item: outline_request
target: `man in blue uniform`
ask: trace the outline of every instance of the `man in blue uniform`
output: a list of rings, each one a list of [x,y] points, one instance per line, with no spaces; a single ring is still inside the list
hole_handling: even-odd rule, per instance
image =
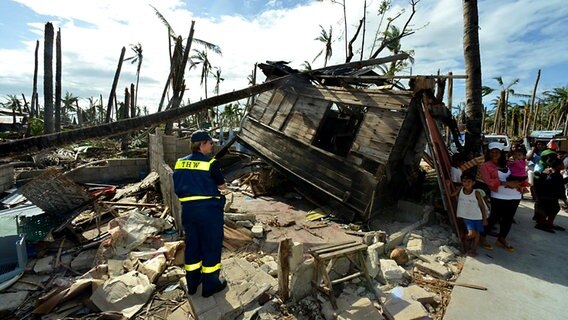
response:
[[[221,265],[221,257],[224,217],[223,210],[225,199],[220,190],[225,189],[225,181],[220,169],[218,161],[207,156],[212,150],[213,141],[206,131],[195,131],[191,137],[191,154],[177,160],[173,176],[175,192],[182,205],[182,220],[186,238],[185,257],[185,268],[189,295],[195,294],[200,283],[203,283],[202,296],[208,297],[224,289],[227,285],[226,281],[220,281],[219,276]]]

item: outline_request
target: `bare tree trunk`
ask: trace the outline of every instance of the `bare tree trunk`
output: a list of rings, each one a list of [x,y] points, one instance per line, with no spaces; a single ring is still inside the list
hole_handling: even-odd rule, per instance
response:
[[[364,60],[363,59],[365,42],[366,26],[366,16],[367,0],[365,0],[364,3],[363,23],[362,39],[360,61]]]
[[[530,107],[530,110],[534,112],[533,110],[535,109],[535,104],[536,94],[540,78],[541,73],[541,69],[539,69],[537,73],[537,78],[536,76],[535,84],[533,90],[529,107]],[[526,136],[528,133],[526,128],[528,128],[529,123],[527,123],[525,129],[524,135]]]
[[[38,63],[39,40],[36,40],[36,45],[34,59],[34,70],[33,83],[32,94],[31,107],[30,118],[36,117],[40,115],[37,109],[37,85]]]
[[[112,108],[113,102],[113,98],[115,97],[115,93],[118,82],[125,53],[125,47],[122,47],[121,53],[118,64],[115,74],[113,82],[109,96],[106,113],[105,123],[109,123],[111,119]]]
[[[482,95],[481,86],[482,88],[481,66],[479,48],[479,44],[478,29],[479,31],[477,0],[463,0],[464,34],[463,40],[464,44],[464,54],[467,79],[466,80],[466,105],[467,111],[465,145],[466,154],[480,155],[481,151],[481,127],[483,112]]]
[[[23,103],[24,101],[24,106],[23,111],[28,113],[29,114],[30,114],[30,110],[28,104],[28,103],[24,94],[25,93],[20,94],[22,95]]]
[[[119,110],[118,108],[118,104],[116,92],[115,91],[113,97],[114,109],[114,113],[117,119],[118,120],[120,116]]]
[[[165,100],[166,95],[170,84],[172,75],[171,70],[169,74],[160,100],[158,107],[158,111],[156,112],[161,112],[162,110],[163,104]]]
[[[182,85],[182,88],[177,88],[179,84],[183,82],[183,77],[186,65],[189,58],[189,53],[193,39],[195,21],[192,21],[188,38],[187,37],[186,45],[184,49],[184,53],[181,64],[180,68],[176,73],[172,72],[172,83],[174,84],[178,83],[178,85],[174,85],[174,91],[171,103],[171,109],[175,109],[179,107],[181,103],[185,89],[185,85]],[[170,135],[172,134],[173,126],[173,122],[167,122],[165,128],[164,133]],[[207,101],[207,78],[205,78],[205,83],[206,99]],[[174,66],[172,64],[171,68]]]
[[[78,101],[78,99],[76,100],[75,101],[77,113],[77,120],[79,127],[81,127],[83,123],[83,118],[82,120],[83,115],[82,110],[79,106]]]
[[[53,111],[53,65],[52,67],[53,59],[53,50],[54,32],[53,25],[49,22],[45,24],[44,45],[44,132],[47,134],[54,132]]]
[[[136,117],[136,107],[135,103],[136,103],[135,99],[137,98],[137,90],[135,90],[135,87],[134,83],[131,83],[130,92],[131,92],[133,96],[131,100],[130,111],[130,117],[132,118]]]
[[[55,123],[55,131],[60,133],[61,129],[61,99],[62,93],[61,86],[62,68],[61,34],[60,27],[57,32],[56,41],[56,74],[55,79],[56,83],[55,88],[55,113],[54,117]]]
[[[104,111],[103,102],[103,98],[102,94],[100,94],[100,98],[99,103],[100,103],[100,107],[99,111],[101,112],[99,115],[99,123],[103,123],[104,119]]]
[[[121,114],[121,119],[128,119],[129,117],[129,112],[131,100],[131,97],[127,86],[125,89],[125,94],[124,103],[121,109],[120,108]]]

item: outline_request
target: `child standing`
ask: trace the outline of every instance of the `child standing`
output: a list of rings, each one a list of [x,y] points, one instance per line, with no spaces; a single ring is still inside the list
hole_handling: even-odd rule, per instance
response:
[[[513,151],[512,156],[512,160],[509,162],[508,167],[511,173],[507,179],[507,181],[518,181],[522,183],[520,183],[518,191],[522,193],[527,193],[530,186],[528,182],[528,176],[526,171],[527,163],[525,159],[525,156],[522,150],[517,149]]]
[[[476,251],[480,238],[480,233],[484,231],[484,228],[487,224],[487,219],[486,208],[481,193],[473,188],[475,182],[475,178],[470,172],[464,172],[461,177],[461,181],[463,186],[459,192],[457,210],[457,216],[463,219],[468,231],[466,239],[470,240],[470,243],[467,254],[470,256],[476,256],[478,251]]]

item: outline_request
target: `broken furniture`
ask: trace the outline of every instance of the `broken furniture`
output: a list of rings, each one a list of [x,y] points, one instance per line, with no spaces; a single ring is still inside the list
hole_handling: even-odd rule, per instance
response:
[[[334,309],[337,309],[337,303],[333,291],[333,285],[359,277],[363,277],[367,283],[370,290],[374,292],[372,283],[366,267],[364,253],[367,249],[367,245],[361,243],[355,240],[328,245],[321,246],[312,249],[308,252],[314,257],[314,269],[312,282],[316,289],[328,296]],[[334,266],[338,260],[344,258],[350,260],[351,266],[355,272],[345,275],[339,279],[331,280],[330,274],[333,270]]]

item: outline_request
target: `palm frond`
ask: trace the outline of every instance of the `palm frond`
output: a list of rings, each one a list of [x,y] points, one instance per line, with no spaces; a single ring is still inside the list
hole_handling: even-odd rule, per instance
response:
[[[154,6],[150,5],[153,9],[156,15],[168,29],[170,34],[170,36],[175,38],[176,36],[175,31],[174,33],[173,29],[169,23],[165,18]]]

